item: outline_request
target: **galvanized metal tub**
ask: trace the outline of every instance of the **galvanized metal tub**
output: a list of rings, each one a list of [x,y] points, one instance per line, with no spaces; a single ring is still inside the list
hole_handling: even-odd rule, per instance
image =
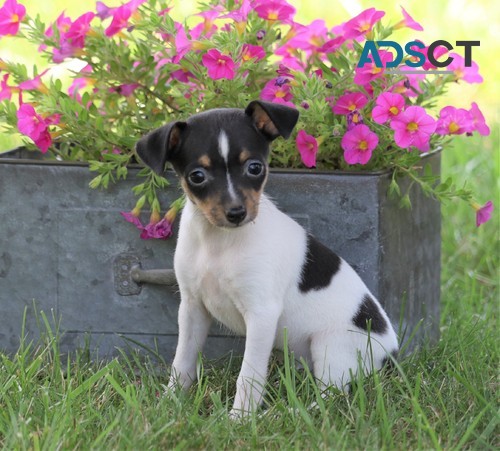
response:
[[[54,162],[0,159],[0,349],[14,353],[19,346],[24,312],[27,308],[26,333],[28,339],[36,340],[40,332],[36,319],[36,311],[54,312],[62,331],[61,351],[66,352],[85,345],[102,357],[115,356],[118,348],[155,349],[167,362],[173,358],[177,337],[177,312],[179,298],[175,289],[157,285],[130,286],[129,272],[133,264],[140,263],[142,269],[172,268],[175,238],[165,241],[142,241],[134,227],[123,220],[118,212],[131,208],[136,201],[130,189],[136,182],[137,169],[131,169],[129,179],[102,191],[89,189],[88,184],[93,176],[85,165]],[[320,240],[352,264],[372,291],[381,301],[395,325],[406,337],[419,326],[410,348],[427,340],[436,340],[439,332],[440,274],[440,205],[415,188],[412,193],[412,210],[401,209],[387,194],[391,176],[389,172],[355,174],[276,170],[271,173],[266,190],[282,210],[291,215]],[[212,358],[234,348],[242,350],[242,340],[231,336],[222,328],[213,326],[205,351]],[[179,195],[175,175],[168,173],[171,187],[163,193],[165,206]],[[437,173],[440,168],[440,156],[438,152],[427,159]]]

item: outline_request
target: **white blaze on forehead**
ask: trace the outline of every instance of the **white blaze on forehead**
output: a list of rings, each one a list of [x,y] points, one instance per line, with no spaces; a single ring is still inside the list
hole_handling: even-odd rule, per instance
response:
[[[228,138],[224,130],[221,130],[219,136],[218,140],[219,148],[219,152],[225,162],[226,166],[226,172],[228,187],[228,191],[232,199],[236,199],[237,197],[229,172],[228,165],[229,145]]]
[[[223,129],[222,131],[221,129],[218,140],[219,148],[219,152],[222,157],[227,165],[228,161],[229,147],[228,139],[226,134]]]

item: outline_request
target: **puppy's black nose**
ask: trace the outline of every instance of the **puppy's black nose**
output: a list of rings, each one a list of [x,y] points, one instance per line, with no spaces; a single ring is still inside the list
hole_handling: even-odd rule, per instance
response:
[[[233,207],[229,209],[226,213],[226,217],[228,221],[236,225],[242,222],[245,218],[247,213],[245,207],[241,205],[239,206]]]

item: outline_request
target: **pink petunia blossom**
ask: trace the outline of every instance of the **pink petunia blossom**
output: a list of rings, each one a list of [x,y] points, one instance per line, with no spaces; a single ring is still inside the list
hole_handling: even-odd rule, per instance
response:
[[[475,204],[474,207],[476,211],[476,226],[478,227],[482,224],[490,220],[493,212],[494,208],[492,201],[488,201],[485,205],[481,206]]]
[[[358,110],[364,107],[368,101],[368,99],[363,93],[359,92],[352,92],[340,96],[333,108],[333,113],[337,114],[346,115],[356,110]]]
[[[325,42],[318,50],[318,52],[323,53],[332,53],[338,50],[346,40],[344,36],[338,36]]]
[[[8,73],[3,75],[2,79],[0,82],[0,101],[4,100],[5,99],[10,100],[12,96],[13,93],[18,91],[18,88],[13,86],[9,86],[7,83],[10,76]]]
[[[219,17],[222,19],[225,18],[229,18],[233,19],[237,23],[246,23],[248,16],[248,14],[252,11],[252,7],[251,0],[242,0],[241,2],[237,2],[241,5],[238,9],[233,10],[228,13]]]
[[[316,166],[316,157],[318,150],[318,143],[316,139],[311,135],[307,134],[304,130],[300,130],[297,135],[296,140],[296,144],[298,149],[301,156],[302,161],[306,167],[311,168]]]
[[[209,49],[202,57],[202,64],[206,67],[208,72],[208,76],[214,80],[223,79],[233,79],[235,75],[235,64],[233,60],[228,56],[221,53],[216,49]]]
[[[260,95],[261,99],[264,100],[274,102],[279,102],[280,99],[286,102],[292,100],[293,96],[290,90],[289,83],[284,82],[284,83],[279,82],[280,77],[276,78],[267,82]]]
[[[132,83],[128,84],[124,84],[114,87],[109,88],[109,92],[115,92],[119,94],[127,97],[133,94],[134,92],[140,85],[136,83]]]
[[[435,133],[441,135],[457,135],[472,132],[474,127],[472,115],[466,110],[462,108],[456,108],[452,106],[448,106],[441,109],[437,123]]]
[[[310,24],[300,28],[288,43],[290,45],[298,49],[301,49],[307,51],[316,51],[323,46],[328,39],[328,30],[324,20],[315,20]]]
[[[64,36],[64,40],[66,40],[70,43],[72,47],[83,48],[85,44],[85,39],[90,29],[90,23],[96,15],[92,12],[87,12],[79,17],[73,22]]]
[[[128,22],[132,14],[132,10],[130,4],[124,4],[119,7],[115,9],[111,13],[113,17],[111,24],[106,28],[105,33],[106,37],[110,37],[118,33],[123,29],[128,27]]]
[[[347,39],[353,39],[366,34],[372,31],[374,25],[385,15],[385,11],[378,11],[372,7],[362,12],[358,15],[346,22],[343,26],[343,36]]]
[[[402,13],[403,15],[403,19],[394,26],[394,29],[402,28],[404,27],[412,29],[418,31],[423,31],[423,27],[411,17],[407,11],[401,6]]]
[[[396,144],[402,148],[409,148],[413,146],[423,152],[429,151],[430,147],[429,143],[431,134],[436,130],[436,122],[431,116],[427,114],[424,108],[419,106],[410,106],[403,112],[391,120],[390,127],[395,131],[394,138]]]
[[[186,31],[184,27],[180,22],[175,24],[176,29],[175,40],[174,40],[176,51],[176,55],[172,59],[172,63],[178,64],[182,59],[185,55],[187,53],[191,50],[193,45],[191,40],[187,36]]]
[[[29,104],[22,103],[17,112],[18,123],[17,124],[18,130],[23,134],[31,138],[44,154],[48,149],[52,143],[52,139],[47,126],[59,123],[60,115],[55,115],[45,118],[38,114],[36,112],[33,106]]]
[[[417,97],[422,91],[420,84],[420,82],[424,80],[426,76],[424,72],[416,74],[405,74],[405,79],[398,82],[391,88],[391,92],[403,95],[410,98],[413,97]],[[405,65],[399,67],[400,71],[415,70],[415,69]]]
[[[392,53],[384,50],[379,50],[378,53],[383,67],[376,67],[374,60],[369,63],[365,63],[362,67],[355,67],[355,75],[353,80],[355,84],[362,85],[366,85],[375,79],[382,77],[384,73],[384,68],[388,62],[392,61],[393,57]]]
[[[72,23],[71,19],[65,16],[64,12],[58,16],[55,23],[52,23],[46,30],[44,34],[47,38],[52,38],[54,34],[54,28],[57,29],[60,37],[59,42],[60,46],[64,40],[64,36],[69,29]],[[38,48],[39,52],[43,52],[47,48],[47,44],[42,44]]]
[[[349,131],[356,126],[362,124],[364,124],[364,120],[363,117],[358,110],[351,111],[353,112],[348,113],[346,117],[347,121],[347,131]]]
[[[88,77],[84,76],[82,77],[78,77],[73,79],[72,83],[68,89],[68,94],[73,97],[80,99],[79,91],[84,88],[92,86],[95,84],[95,80]],[[79,73],[83,75],[85,74],[89,74],[93,71],[91,66],[87,64]]]
[[[136,208],[135,208],[130,212],[120,212],[120,213],[124,218],[126,221],[134,225],[141,231],[145,228],[144,227],[141,222],[139,217],[140,213],[140,209]]]
[[[47,93],[48,89],[46,85],[41,81],[41,77],[46,73],[48,72],[48,69],[47,69],[41,73],[34,78],[20,83],[19,88],[23,90],[36,90],[43,93]]]
[[[469,111],[472,119],[474,130],[478,131],[479,134],[483,136],[487,136],[490,134],[490,130],[488,126],[485,121],[485,119],[476,102],[473,102]]]
[[[465,62],[464,58],[460,55],[455,53],[450,53],[449,56],[453,58],[453,61],[445,68],[454,72],[457,81],[462,80],[468,83],[483,83],[483,77],[478,73],[479,69],[478,64],[471,60],[471,67],[465,67]]]
[[[179,69],[171,72],[170,74],[172,78],[179,81],[183,83],[188,83],[190,78],[195,78],[194,74],[188,70],[183,68]]]
[[[395,117],[401,113],[404,109],[405,105],[405,100],[402,95],[389,92],[384,92],[377,97],[376,104],[372,112],[372,117],[373,121],[379,124],[382,124]]]
[[[20,23],[24,18],[26,14],[26,9],[24,5],[20,4],[15,0],[6,0],[4,4],[0,10],[0,36],[11,35],[16,35],[19,29]]]
[[[450,51],[445,47],[440,45],[433,49],[433,54],[434,58],[438,59]],[[427,56],[429,50],[429,46],[420,47],[416,45],[413,45],[409,48],[419,52],[426,56]],[[437,69],[437,66],[433,65],[426,57],[424,62],[421,68],[427,70],[432,69]],[[410,56],[408,59],[413,62],[417,62],[419,57],[414,56]],[[412,70],[416,69],[406,66],[404,66],[399,68],[402,70]],[[422,44],[424,43],[419,40],[415,40]]]
[[[372,153],[378,144],[379,139],[376,133],[372,132],[367,125],[360,124],[345,133],[341,141],[341,146],[344,151],[344,159],[349,164],[366,164],[371,159]]]
[[[280,61],[281,65],[286,66],[293,70],[303,72],[305,67],[304,63],[301,60],[299,52],[296,48],[287,43],[276,49],[275,54],[282,57]]]
[[[168,220],[166,216],[159,221],[154,218],[154,213],[152,213],[150,222],[142,229],[142,232],[140,238],[145,240],[154,239],[160,239],[165,240],[172,236],[173,232],[172,222]]]
[[[292,20],[294,15],[296,11],[294,7],[283,0],[278,1],[263,1],[257,4],[254,8],[255,12],[257,12],[258,16],[266,20],[271,21],[277,21],[275,20],[283,21]]]
[[[242,48],[241,55],[241,59],[245,62],[252,60],[255,62],[261,60],[266,57],[266,53],[263,47],[255,45],[248,44],[244,44]]]
[[[109,7],[102,2],[97,0],[96,5],[96,14],[102,21],[106,19],[111,16],[116,9],[115,7]]]

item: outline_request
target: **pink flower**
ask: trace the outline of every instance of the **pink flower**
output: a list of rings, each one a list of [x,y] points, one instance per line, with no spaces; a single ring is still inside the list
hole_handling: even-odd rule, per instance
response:
[[[52,143],[52,139],[48,130],[48,126],[59,123],[59,115],[55,115],[45,118],[37,114],[33,106],[29,104],[23,103],[19,108],[17,114],[18,122],[17,126],[19,131],[23,134],[31,138],[44,154],[48,149]]]
[[[315,20],[310,24],[299,29],[294,37],[290,40],[288,44],[298,49],[309,51],[316,51],[325,44],[328,38],[328,31],[324,20]]]
[[[128,21],[132,13],[131,4],[124,4],[119,7],[113,10],[112,13],[113,18],[111,24],[106,28],[105,33],[106,36],[110,37],[120,32],[124,28],[128,27]]]
[[[3,75],[2,79],[0,82],[0,101],[6,99],[10,100],[12,96],[13,92],[18,91],[18,88],[13,86],[8,86],[7,82],[10,75],[8,73]]]
[[[173,232],[172,227],[172,223],[165,217],[158,222],[150,221],[143,229],[140,238],[145,240],[154,239],[160,239],[165,240],[172,236]]]
[[[351,19],[343,25],[344,37],[347,39],[351,39],[356,38],[362,35],[365,35],[370,32],[375,24],[385,15],[385,11],[378,11],[372,7],[362,12],[358,15]]]
[[[248,44],[244,44],[243,48],[242,49],[241,58],[244,62],[252,60],[257,61],[258,61],[266,57],[266,53],[263,47],[255,45]]]
[[[478,131],[479,135],[487,136],[490,134],[490,130],[488,126],[485,121],[485,119],[477,104],[473,102],[469,111],[472,119],[474,130]]]
[[[395,117],[401,113],[404,109],[405,105],[405,98],[401,95],[388,92],[384,92],[378,96],[376,101],[376,105],[372,112],[372,117],[373,121],[379,124],[382,124]]]
[[[120,212],[120,213],[124,218],[126,221],[134,225],[141,231],[145,228],[144,227],[139,219],[140,209],[134,208],[135,209],[130,212]]]
[[[481,75],[478,72],[479,69],[477,63],[471,61],[471,67],[465,67],[465,61],[463,57],[458,54],[454,53],[450,53],[449,56],[453,57],[453,61],[446,67],[446,70],[450,70],[454,72],[457,81],[459,80],[463,80],[468,83],[482,83],[483,79]]]
[[[292,100],[293,96],[290,90],[289,83],[282,83],[277,80],[284,77],[279,77],[276,79],[270,80],[265,86],[261,92],[261,99],[264,100],[279,103],[280,99],[286,102]]]
[[[210,49],[203,55],[202,60],[202,64],[207,68],[208,72],[208,76],[214,80],[223,79],[233,79],[235,75],[235,65],[233,60],[229,56],[222,54],[216,49]]]
[[[92,12],[87,12],[79,17],[72,23],[64,37],[65,40],[68,40],[72,47],[83,48],[85,44],[85,39],[90,28],[90,23],[96,15]]]
[[[390,126],[395,132],[394,139],[397,145],[403,148],[415,147],[421,151],[425,152],[429,150],[430,146],[429,142],[431,134],[436,130],[436,123],[434,119],[428,115],[423,107],[417,106],[410,106],[391,121]]]
[[[96,12],[98,17],[102,20],[104,20],[112,15],[113,11],[117,9],[113,7],[109,7],[102,2],[97,0],[96,5]]]
[[[438,59],[449,51],[446,47],[442,46],[437,46],[433,52],[435,59]],[[428,55],[428,46],[422,47],[418,47],[417,45],[413,45],[409,48],[419,52],[424,55]],[[430,63],[428,59],[426,58],[421,68],[427,70],[432,69],[438,68],[431,63]],[[414,56],[410,56],[409,59],[413,62],[417,62],[419,57]],[[403,70],[414,70],[416,69],[406,66],[401,66],[400,69]],[[421,40],[415,40],[418,42],[423,43]]]
[[[353,80],[355,84],[361,85],[365,85],[369,83],[375,79],[382,77],[384,72],[384,67],[386,67],[386,63],[393,60],[393,56],[390,52],[383,50],[378,51],[380,58],[383,67],[376,67],[375,62],[373,61],[364,64],[363,67],[355,67],[355,75]]]
[[[345,40],[344,36],[338,36],[333,39],[331,39],[325,42],[318,50],[318,52],[323,53],[332,53],[339,49],[345,41]]]
[[[296,144],[298,149],[301,156],[302,161],[306,167],[311,168],[316,166],[316,157],[318,149],[318,144],[316,139],[311,135],[307,134],[304,130],[300,130],[297,135],[296,140]]]
[[[366,105],[368,99],[363,93],[359,92],[355,92],[341,95],[333,108],[333,113],[338,114],[346,115],[362,108]]]
[[[251,1],[249,0],[243,0],[238,4],[240,4],[240,8],[233,10],[228,13],[224,15],[220,16],[220,18],[229,18],[233,19],[236,23],[243,23],[247,21],[248,15],[252,10]]]
[[[188,83],[190,78],[195,78],[194,74],[188,70],[183,68],[179,69],[171,72],[171,77],[183,83]]]
[[[119,94],[127,97],[133,94],[134,92],[140,85],[136,83],[132,83],[130,84],[123,84],[116,87],[113,87],[109,88],[110,93],[111,92],[115,92]]]
[[[492,201],[488,201],[485,205],[481,206],[477,205],[473,205],[476,211],[476,226],[478,227],[482,224],[490,220],[493,212],[494,208]]]
[[[178,64],[188,51],[189,52],[192,48],[192,42],[187,36],[184,26],[180,23],[175,23],[176,30],[175,41],[176,55],[172,58],[172,62]]]
[[[406,74],[405,79],[397,83],[392,87],[391,92],[401,94],[407,97],[417,97],[422,91],[420,85],[420,81],[424,80],[426,76],[423,72],[418,74]],[[410,70],[415,70],[415,69],[405,65],[399,67],[399,69],[403,71]]]
[[[472,116],[468,111],[462,108],[456,108],[452,106],[448,106],[441,109],[437,123],[435,132],[440,135],[450,135],[454,134],[457,135],[472,132],[474,127]]]
[[[347,121],[347,131],[349,131],[353,128],[357,126],[357,125],[364,124],[364,120],[362,116],[357,109],[352,112],[348,113],[346,117]]]
[[[283,0],[278,1],[263,1],[258,4],[254,9],[257,13],[259,17],[269,21],[274,21],[278,20],[282,21],[291,20],[296,11],[295,8]]]
[[[0,10],[0,36],[11,35],[16,35],[19,29],[20,23],[26,15],[26,10],[23,4],[18,4],[16,0],[6,0],[4,4]]]
[[[377,135],[369,129],[369,127],[361,123],[345,133],[341,141],[341,146],[344,151],[344,159],[349,164],[365,164],[370,160],[373,151],[378,144],[379,139]]]
[[[43,93],[47,93],[48,89],[46,85],[41,81],[41,77],[46,73],[48,72],[48,69],[47,69],[33,79],[24,81],[19,84],[19,88],[23,90],[35,90],[39,91]]]
[[[398,23],[394,26],[394,29],[405,27],[418,31],[423,31],[423,27],[411,17],[405,9],[401,6],[403,16],[403,20]]]
[[[287,43],[275,50],[275,55],[282,56],[280,63],[288,67],[293,70],[297,70],[303,73],[305,67],[300,58],[300,54],[296,48]]]

